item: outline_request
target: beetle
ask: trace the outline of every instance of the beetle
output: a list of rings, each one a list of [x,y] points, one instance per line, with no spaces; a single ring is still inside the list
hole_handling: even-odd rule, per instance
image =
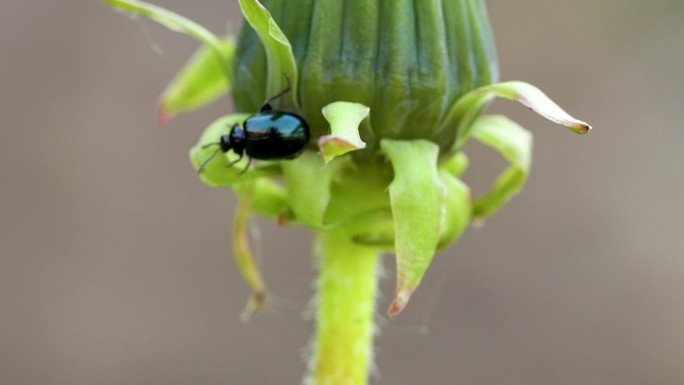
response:
[[[269,98],[263,103],[258,112],[248,117],[242,124],[235,124],[227,135],[221,135],[219,142],[207,144],[203,148],[215,145],[220,147],[199,166],[197,173],[201,173],[207,163],[220,152],[226,153],[231,150],[240,157],[228,165],[229,167],[238,162],[247,154],[249,161],[242,173],[246,172],[251,163],[252,159],[265,160],[295,159],[303,150],[310,138],[310,133],[308,125],[304,118],[296,113],[273,109],[271,103],[290,91],[289,85],[286,89]]]

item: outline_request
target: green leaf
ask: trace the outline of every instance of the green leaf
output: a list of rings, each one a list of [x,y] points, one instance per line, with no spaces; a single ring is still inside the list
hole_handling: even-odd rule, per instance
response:
[[[227,71],[230,67],[230,59],[226,56],[221,39],[197,23],[191,20],[158,6],[135,0],[105,0],[105,2],[114,7],[123,10],[146,16],[173,31],[186,34],[195,38],[203,43],[213,51],[221,66],[226,72],[226,76],[225,80],[228,82],[230,78]]]
[[[264,46],[266,52],[268,65],[267,70],[267,95],[275,95],[288,87],[291,87],[290,95],[292,99],[292,104],[299,110],[298,96],[298,76],[297,65],[288,39],[273,19],[267,9],[258,0],[239,0],[240,5],[244,18],[257,33]]]
[[[170,83],[159,98],[158,117],[158,122],[163,124],[179,113],[199,108],[215,100],[230,91],[231,79],[226,79],[226,69],[221,67],[220,63],[216,59],[213,51],[205,45],[197,50]],[[231,38],[222,38],[221,43],[223,52],[228,61],[232,61],[235,49],[235,41]]]
[[[484,144],[497,150],[504,158],[510,162],[510,166],[500,175],[487,193],[476,199],[474,203],[473,214],[475,218],[480,219],[496,212],[521,190],[530,172],[533,141],[531,133],[504,116],[484,116],[477,120],[471,129],[471,136]]]
[[[208,159],[210,159],[199,174],[200,179],[209,186],[216,187],[227,186],[237,183],[247,182],[254,179],[266,176],[276,176],[280,174],[280,166],[276,163],[264,163],[257,166],[252,165],[248,171],[243,174],[243,170],[248,166],[246,158],[229,167],[232,162],[237,159],[237,155],[231,152],[227,153],[221,152],[218,146],[221,136],[228,135],[232,127],[243,122],[250,115],[246,114],[233,114],[217,119],[205,129],[198,142],[189,152],[190,160],[196,171]]]
[[[325,118],[330,124],[331,128],[331,134],[323,136],[318,140],[318,146],[323,156],[326,163],[338,156],[344,155],[349,152],[362,149],[366,147],[366,143],[361,140],[359,133],[359,125],[369,114],[370,108],[364,105],[357,103],[338,101],[325,106],[322,111]]]
[[[437,168],[438,145],[425,140],[416,140],[404,141],[383,139],[380,147],[392,164],[394,171],[394,178],[389,187],[390,199],[395,229],[395,248],[397,263],[397,283],[394,301],[388,311],[390,315],[395,315],[402,311],[422,279],[433,258],[443,228],[445,207],[445,189],[439,176]]]

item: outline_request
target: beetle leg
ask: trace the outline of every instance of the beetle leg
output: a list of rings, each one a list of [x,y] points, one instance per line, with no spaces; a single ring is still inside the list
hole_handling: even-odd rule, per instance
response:
[[[240,155],[240,157],[236,160],[229,163],[226,167],[229,168],[231,167],[237,163],[242,160],[242,155]]]
[[[246,173],[250,166],[252,161],[252,157],[248,158],[248,163],[246,167],[238,174],[240,175],[244,175],[242,174]]]

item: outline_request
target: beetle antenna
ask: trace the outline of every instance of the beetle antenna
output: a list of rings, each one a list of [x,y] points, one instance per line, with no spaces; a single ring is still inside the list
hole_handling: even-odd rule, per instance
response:
[[[262,105],[260,109],[260,112],[271,110],[272,108],[270,104],[274,101],[286,94],[291,90],[289,78],[288,76],[287,81],[287,87],[283,90],[277,94],[267,99],[266,100]]]
[[[211,146],[218,145],[222,144],[219,142],[215,142],[213,143],[209,143],[202,146],[201,149],[205,149]]]
[[[291,89],[289,84],[288,82],[288,86],[283,90],[277,94],[267,99],[264,104],[268,104],[288,93]]]
[[[208,163],[210,161],[222,150],[219,148],[210,156],[202,162],[197,171],[197,175],[199,175],[203,170]]]

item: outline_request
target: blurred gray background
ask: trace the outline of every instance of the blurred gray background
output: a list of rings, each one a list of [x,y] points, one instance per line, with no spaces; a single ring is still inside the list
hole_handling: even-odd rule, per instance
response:
[[[271,385],[298,384],[305,367],[303,355],[314,325],[304,317],[314,277],[309,231],[257,221],[262,235],[257,248],[267,281],[274,295],[263,315],[245,325],[237,320],[249,293],[233,265],[228,234],[235,203],[230,191],[208,188],[197,181],[186,154],[208,122],[230,111],[228,98],[194,114],[180,116],[166,127],[154,126],[154,109],[158,93],[197,45],[192,39],[165,30],[148,21],[134,22],[97,1],[0,0],[0,367],[0,385],[212,384]],[[385,323],[378,341],[376,384],[601,385],[684,384],[684,131],[684,1],[606,0],[544,1],[489,1],[501,59],[503,79],[523,79],[539,86],[569,111],[596,126],[590,136],[577,136],[538,117],[512,102],[498,102],[492,110],[507,113],[535,133],[534,171],[523,193],[479,230],[470,229],[459,243],[439,255],[405,313]],[[240,23],[235,0],[155,1],[203,23],[214,31],[236,31]],[[468,149],[473,164],[465,179],[480,192],[504,164],[494,152],[475,146]],[[386,309],[393,286],[393,260],[385,257],[388,278],[383,281],[379,309]]]

